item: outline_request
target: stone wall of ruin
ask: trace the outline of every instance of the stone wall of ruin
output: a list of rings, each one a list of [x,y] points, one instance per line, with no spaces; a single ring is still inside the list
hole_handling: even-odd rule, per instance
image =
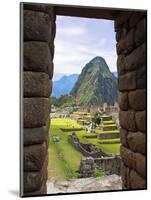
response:
[[[51,93],[53,70],[54,41],[55,31],[55,15],[53,10],[51,7],[43,5],[29,5],[25,4],[22,11],[23,13],[23,81],[23,123],[24,127],[23,134],[23,146],[24,144],[23,153],[23,188],[22,195],[28,196],[31,195],[46,194],[47,169],[48,161],[48,149],[49,127],[50,122],[49,118],[50,110],[50,101],[49,97]]]
[[[119,117],[121,128],[121,140],[122,144],[121,149],[121,155],[123,162],[122,172],[122,176],[123,188],[129,189],[133,189],[146,188],[146,63],[146,13],[136,12],[126,12],[126,15],[120,15],[116,16],[115,22],[115,26],[117,45],[117,52],[118,56],[117,65],[119,78],[118,79],[119,89],[120,93],[119,98],[119,102],[120,110]]]
[[[119,156],[112,156],[114,157],[109,157],[95,158],[94,160],[97,167],[99,169],[105,172],[105,174],[109,175],[114,174],[116,174],[120,176],[121,174],[121,157]]]

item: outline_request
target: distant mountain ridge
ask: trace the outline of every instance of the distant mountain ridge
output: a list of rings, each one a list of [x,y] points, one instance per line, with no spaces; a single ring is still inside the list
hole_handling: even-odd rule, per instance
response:
[[[77,74],[72,74],[67,76],[65,75],[58,80],[57,81],[53,81],[53,85],[52,96],[59,97],[62,95],[69,94],[71,91],[74,85],[77,80],[79,75]]]
[[[107,64],[104,58],[97,56],[88,63],[86,64],[78,78],[73,88],[70,93],[72,95],[77,98],[77,100],[79,103],[79,105],[89,106],[92,105],[101,105],[105,102],[111,105],[113,105],[117,99],[118,94],[117,85],[117,78],[111,73]]]

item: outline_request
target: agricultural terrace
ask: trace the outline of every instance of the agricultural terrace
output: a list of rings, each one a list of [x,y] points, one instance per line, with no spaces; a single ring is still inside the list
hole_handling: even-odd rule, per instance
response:
[[[54,118],[56,119],[51,119],[50,138],[49,145],[49,158],[48,173],[49,179],[57,180],[58,179],[69,179],[77,177],[77,170],[79,169],[80,161],[83,155],[72,146],[68,139],[68,136],[75,132],[79,139],[81,143],[89,143],[94,144],[99,148],[108,153],[115,154],[119,154],[120,147],[120,143],[110,144],[101,144],[98,142],[107,141],[112,141],[112,142],[121,140],[119,138],[109,139],[99,139],[97,138],[97,134],[106,133],[107,135],[109,131],[104,131],[97,129],[95,133],[89,133],[85,130],[85,126],[81,125],[77,123],[77,119],[65,118]],[[96,138],[87,138],[87,136],[92,136],[92,135]],[[86,116],[86,114],[80,113],[80,116]],[[117,130],[116,130],[111,131],[116,133],[119,131]],[[57,137],[59,141],[55,141],[55,137]],[[75,128],[75,130],[79,129],[81,131],[73,131]],[[78,115],[77,112],[76,115]]]

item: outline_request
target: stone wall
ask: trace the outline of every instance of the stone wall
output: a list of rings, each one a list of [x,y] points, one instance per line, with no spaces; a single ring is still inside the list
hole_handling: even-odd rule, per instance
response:
[[[95,145],[89,144],[84,144],[80,142],[76,135],[77,134],[73,134],[69,136],[69,142],[79,151],[86,157],[98,158],[103,156],[107,157],[110,156],[110,155],[104,152],[100,149],[98,149]]]
[[[108,133],[104,133],[98,134],[98,138],[101,139],[108,139],[119,138],[119,135],[121,134],[117,133],[113,133],[115,132],[111,133],[110,132]]]
[[[83,178],[94,177],[95,175],[95,170],[94,159],[91,157],[85,157],[87,158],[82,158],[80,163],[80,167],[78,171],[78,178]]]
[[[115,157],[111,157],[95,158],[94,160],[97,167],[99,169],[105,172],[107,175],[116,174],[120,176],[121,174],[121,160],[120,156],[113,156]]]
[[[135,189],[146,188],[146,122],[146,64],[147,66],[146,59],[146,12],[125,12],[125,14],[120,15],[120,12],[116,17],[115,22],[115,26],[117,45],[117,51],[118,57],[117,62],[118,76],[119,74],[118,82],[120,94],[119,97],[119,104],[120,110],[119,117],[121,128],[121,133],[120,131],[122,145],[121,148],[121,155],[123,162],[122,172],[122,176],[123,188],[130,189]]]
[[[30,5],[24,4],[23,11],[23,56],[23,96],[24,94],[23,103],[23,121],[24,126],[23,135],[23,158],[24,156],[23,165],[23,188],[22,195],[29,196],[31,195],[46,194],[47,167],[48,163],[48,155],[47,151],[48,145],[49,129],[50,119],[49,121],[50,107],[50,101],[49,97],[51,93],[52,83],[51,79],[53,74],[53,61],[54,47],[53,42],[55,34],[55,17],[53,9],[51,7],[43,5]]]

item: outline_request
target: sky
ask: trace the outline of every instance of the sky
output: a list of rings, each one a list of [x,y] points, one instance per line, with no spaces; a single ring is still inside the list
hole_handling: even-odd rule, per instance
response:
[[[84,66],[92,59],[96,56],[102,56],[106,61],[112,73],[117,71],[116,66],[116,61],[117,57],[116,52],[116,44],[114,28],[114,22],[110,20],[95,19],[75,17],[57,16],[56,23],[56,34],[55,41],[54,70],[54,80],[59,79],[62,75],[66,74],[66,75],[75,73],[79,74]]]

